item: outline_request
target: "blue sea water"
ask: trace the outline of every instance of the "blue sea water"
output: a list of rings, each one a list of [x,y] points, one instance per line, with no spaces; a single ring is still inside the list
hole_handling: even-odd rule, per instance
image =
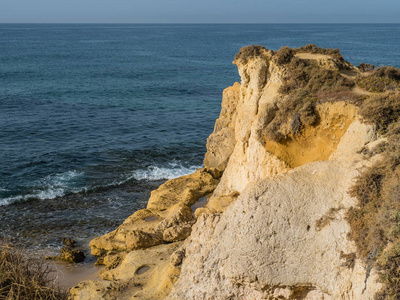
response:
[[[189,173],[201,166],[207,137],[211,133],[220,109],[222,90],[240,79],[232,62],[233,58],[241,47],[251,44],[259,44],[275,50],[283,46],[297,47],[312,43],[325,48],[340,48],[345,59],[356,65],[362,62],[400,67],[400,24],[238,24],[200,25],[171,24],[0,24],[0,233],[16,237],[40,248],[56,248],[61,236],[88,239],[114,228],[125,218],[136,210],[145,207],[150,190],[158,186],[163,180]]]

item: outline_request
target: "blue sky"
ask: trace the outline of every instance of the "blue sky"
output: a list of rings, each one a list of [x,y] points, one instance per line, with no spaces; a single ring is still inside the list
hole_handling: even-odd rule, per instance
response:
[[[0,23],[16,22],[49,23],[58,22],[65,23],[400,23],[400,0],[263,0],[202,0],[198,1],[180,0],[70,0],[0,0]]]

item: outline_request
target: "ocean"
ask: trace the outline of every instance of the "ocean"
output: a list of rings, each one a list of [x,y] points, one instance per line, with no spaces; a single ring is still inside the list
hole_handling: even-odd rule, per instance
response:
[[[127,217],[137,210],[145,207],[151,191],[168,179],[191,173],[202,165],[207,136],[212,132],[215,120],[219,114],[223,89],[240,80],[236,68],[232,63],[234,56],[242,46],[257,44],[276,50],[283,46],[297,47],[312,43],[324,48],[340,48],[345,59],[356,65],[362,62],[400,67],[400,24],[135,24],[0,24],[0,234],[21,244],[39,255],[55,254],[61,246],[61,237],[71,237],[87,246],[89,240],[114,229]]]

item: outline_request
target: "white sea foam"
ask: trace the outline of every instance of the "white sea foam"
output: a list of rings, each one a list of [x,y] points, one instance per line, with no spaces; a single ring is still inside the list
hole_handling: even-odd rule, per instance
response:
[[[8,205],[18,201],[21,201],[33,198],[45,200],[46,199],[53,199],[64,195],[69,192],[78,192],[83,189],[76,186],[76,181],[84,174],[76,171],[66,171],[68,172],[61,173],[46,177],[38,181],[35,185],[41,187],[41,189],[29,194],[21,195],[0,199],[0,206]]]
[[[165,166],[150,166],[146,169],[141,169],[133,171],[132,177],[138,180],[152,180],[171,179],[186,175],[192,173],[197,169],[203,166],[193,166],[185,167],[180,163],[176,162],[172,162]]]

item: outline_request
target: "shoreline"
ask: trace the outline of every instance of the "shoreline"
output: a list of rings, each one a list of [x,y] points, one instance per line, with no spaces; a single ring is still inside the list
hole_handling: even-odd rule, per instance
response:
[[[77,285],[82,281],[91,280],[100,280],[99,274],[103,270],[106,268],[103,266],[95,265],[94,262],[73,264],[65,262],[59,261],[51,261],[46,263],[50,270],[49,277],[54,283],[58,287],[62,289],[69,289]]]

